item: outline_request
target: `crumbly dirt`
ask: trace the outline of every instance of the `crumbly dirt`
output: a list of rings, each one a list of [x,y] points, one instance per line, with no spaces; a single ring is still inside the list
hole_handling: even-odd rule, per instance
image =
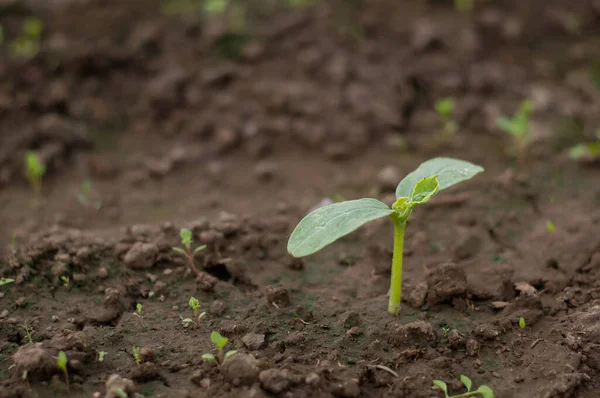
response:
[[[472,14],[455,12],[451,1],[390,1],[321,3],[307,10],[278,10],[256,17],[244,47],[236,52],[220,41],[223,25],[170,1],[8,1],[0,1],[4,41],[0,50],[0,239],[4,244],[0,275],[17,281],[0,287],[0,397],[200,397],[443,397],[431,380],[445,379],[452,394],[462,393],[460,374],[492,387],[497,397],[598,397],[600,369],[600,191],[597,165],[575,163],[565,155],[570,145],[591,140],[600,120],[598,23],[600,8],[595,1],[478,2]],[[286,253],[287,238],[300,218],[319,203],[369,196],[391,203],[395,184],[422,161],[435,156],[452,156],[484,165],[486,173],[441,194],[412,214],[406,237],[402,312],[395,319],[386,312],[392,244],[392,224],[385,218],[369,224],[316,254],[298,261]],[[513,113],[525,97],[534,100],[533,142],[517,164],[511,156],[509,137],[493,125],[497,115]],[[28,14],[40,17],[45,24],[38,54],[27,60],[12,55],[10,45]],[[23,174],[23,154],[35,149],[48,167],[40,197],[33,195]],[[195,243],[208,245],[197,257],[198,275],[191,273],[183,258],[173,251],[181,227],[192,229]],[[454,96],[459,133],[442,140],[440,120],[432,109],[436,98]],[[209,335],[214,329],[230,339],[226,349],[239,351],[220,368],[200,356],[214,351]],[[206,314],[197,324],[182,320],[195,317],[187,303],[194,295]],[[69,385],[55,362],[60,350],[68,356]],[[87,207],[77,201],[84,179],[93,182]],[[132,347],[141,348],[137,365]]]

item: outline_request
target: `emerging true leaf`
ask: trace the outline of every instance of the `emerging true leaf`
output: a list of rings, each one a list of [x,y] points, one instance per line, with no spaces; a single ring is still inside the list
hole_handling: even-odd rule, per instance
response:
[[[439,188],[439,184],[437,176],[434,176],[422,179],[416,183],[415,187],[411,196],[411,201],[415,203],[420,204],[427,202],[434,194],[438,192]]]
[[[434,385],[436,386],[445,393],[446,397],[447,395],[447,387],[446,383],[441,380],[433,380]]]
[[[470,392],[472,387],[472,382],[470,378],[464,375],[461,375],[460,378],[461,382],[464,384],[467,389],[468,392]]]
[[[485,385],[481,385],[476,391],[484,398],[495,398],[495,395],[492,389],[489,387]]]
[[[421,164],[417,169],[406,176],[399,184],[396,190],[396,198],[407,197],[411,197],[417,183],[422,179],[437,176],[440,191],[458,183],[469,179],[478,173],[482,172],[484,169],[481,167],[466,161],[449,158],[435,158]]]
[[[238,351],[236,350],[231,350],[226,353],[224,359],[225,357],[225,361],[226,360],[232,356],[238,353]]]
[[[192,242],[192,233],[189,229],[185,228],[182,228],[180,231],[180,235],[182,244],[187,247],[188,247],[188,249]]]
[[[189,305],[194,311],[198,309],[200,307],[199,300],[193,297],[190,297],[189,301]]]
[[[337,203],[316,209],[301,220],[294,230],[288,242],[287,251],[295,257],[303,257],[316,252],[340,238],[352,232],[367,222],[392,214],[393,210],[383,203],[375,199],[366,198],[354,200]]]
[[[229,339],[223,336],[219,333],[215,331],[214,330],[211,334],[211,340],[221,351],[226,344],[227,344],[228,340]]]

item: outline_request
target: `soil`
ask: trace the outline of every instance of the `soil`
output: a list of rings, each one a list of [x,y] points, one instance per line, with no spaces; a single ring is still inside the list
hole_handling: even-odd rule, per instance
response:
[[[226,35],[223,23],[190,10],[183,1],[8,1],[0,1],[4,41],[0,48],[0,239],[5,244],[0,276],[17,280],[0,288],[0,397],[391,397],[432,398],[444,395],[432,386],[434,378],[446,381],[451,395],[464,392],[460,374],[491,387],[498,397],[598,397],[600,369],[600,181],[597,165],[575,163],[565,154],[571,145],[592,140],[600,118],[599,52],[600,8],[595,1],[552,1],[502,2],[478,1],[472,13],[458,13],[450,1],[391,1],[319,3],[309,8],[258,13],[244,35]],[[484,166],[487,170],[469,182],[444,192],[414,212],[407,230],[402,308],[397,319],[386,314],[393,229],[389,219],[372,222],[313,256],[294,260],[286,251],[287,238],[300,218],[320,203],[370,196],[391,203],[396,183],[421,162],[435,156],[459,157]],[[510,137],[494,126],[497,116],[512,114],[526,97],[533,101],[532,142],[517,164],[509,153]],[[10,44],[31,14],[45,21],[38,53],[27,59],[12,54]],[[441,139],[441,121],[432,109],[436,98],[453,96],[460,130],[451,138]],[[47,166],[41,195],[32,194],[23,173],[23,155],[34,149]],[[200,275],[194,275],[175,251],[182,226],[193,230],[194,246],[208,245],[196,258]],[[214,329],[230,339],[226,349],[239,351],[219,368],[201,355],[216,352],[209,338]],[[193,295],[207,314],[195,324],[182,320],[195,317],[187,303]],[[60,350],[68,356],[68,381],[55,363]],[[93,183],[85,206],[78,199],[84,180]],[[137,365],[132,347],[141,349]]]

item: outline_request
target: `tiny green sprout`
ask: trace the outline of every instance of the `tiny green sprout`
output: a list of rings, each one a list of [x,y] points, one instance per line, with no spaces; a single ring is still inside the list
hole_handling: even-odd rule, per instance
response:
[[[455,104],[454,99],[450,97],[446,97],[436,101],[434,105],[436,111],[440,117],[443,124],[442,132],[441,136],[445,139],[450,137],[455,134],[458,130],[458,125],[454,119],[453,116]]]
[[[28,371],[29,370],[25,369],[22,374],[21,378],[23,381],[27,381],[28,377]]]
[[[57,366],[63,373],[64,374],[67,387],[68,390],[69,388],[69,380],[67,368],[68,360],[66,355],[64,351],[60,351],[57,358]]]
[[[441,329],[442,331],[444,336],[447,336],[450,330],[450,328],[448,327],[442,327]]]
[[[140,348],[135,346],[132,346],[132,350],[136,365],[140,365],[142,361],[140,352]]]
[[[531,100],[525,100],[521,105],[518,111],[511,118],[503,116],[498,117],[496,120],[496,125],[503,130],[512,136],[516,153],[518,159],[522,157],[526,148],[529,144],[531,139],[529,120],[533,109],[533,104]]]
[[[223,336],[219,333],[214,330],[211,334],[211,340],[218,349],[218,354],[216,358],[213,354],[207,353],[202,355],[203,359],[215,362],[217,365],[219,367],[223,365],[227,359],[236,354],[237,354],[237,350],[231,350],[224,353],[224,346],[228,343],[229,339]]]
[[[70,283],[70,278],[67,276],[61,276],[60,278],[63,283],[65,287],[69,287]]]
[[[136,312],[133,313],[134,316],[138,317],[143,328],[145,328],[146,327],[142,313],[143,307],[141,303],[137,303],[136,306]]]
[[[31,188],[33,192],[37,195],[41,194],[42,183],[42,179],[46,171],[46,166],[42,162],[39,157],[35,152],[30,151],[25,154],[25,168],[26,176],[29,182]]]
[[[197,275],[200,275],[200,271],[196,268],[194,261],[194,257],[208,246],[202,245],[192,250],[192,245],[193,241],[192,236],[192,232],[186,228],[182,228],[180,231],[181,244],[185,247],[184,248],[178,247],[171,248],[176,252],[186,257],[190,270]]]
[[[143,313],[142,312],[143,307],[141,303],[137,303],[136,306],[136,312],[139,314]]]
[[[16,280],[9,278],[0,278],[0,286],[1,286],[16,282],[14,281]]]
[[[460,375],[460,380],[467,390],[467,392],[462,394],[454,395],[452,396],[448,395],[448,390],[447,385],[444,381],[440,380],[433,380],[433,385],[445,393],[445,398],[463,398],[475,396],[478,396],[482,398],[495,398],[494,392],[489,386],[485,385],[480,386],[476,391],[472,391],[472,382],[470,378],[464,375]]]
[[[107,354],[107,352],[101,351],[99,351],[98,354],[97,358],[98,362],[103,362],[106,354]]]
[[[14,55],[29,58],[35,56],[39,51],[39,42],[44,28],[44,24],[42,20],[36,17],[28,17],[25,21],[22,28],[21,34],[11,42],[11,50]]]
[[[553,233],[555,230],[555,226],[553,222],[549,220],[547,220],[546,223],[546,228],[549,233]]]
[[[460,12],[469,12],[473,10],[474,8],[475,0],[455,0],[454,3],[455,9]]]
[[[471,178],[485,169],[481,167],[465,161],[448,158],[436,158],[425,162],[403,179],[396,188],[396,201],[391,208],[376,199],[366,198],[341,202],[318,208],[303,218],[290,236],[287,247],[288,252],[295,257],[303,257],[314,253],[355,230],[367,222],[387,216],[391,219],[395,229],[388,311],[391,316],[397,316],[400,310],[404,237],[406,224],[411,213],[417,205],[425,203],[439,191]]]
[[[519,326],[522,330],[523,329],[526,327],[526,323],[524,318],[522,317],[520,317],[519,322]]]
[[[580,144],[576,145],[569,149],[569,156],[572,160],[584,162],[594,162],[600,159],[600,129],[596,129],[596,140],[590,143]]]
[[[27,321],[24,321],[24,324],[21,326],[25,331],[28,338],[28,341],[31,343],[33,343],[32,336],[30,332],[29,328],[27,324]]]
[[[199,321],[206,315],[206,312],[199,313],[200,304],[198,299],[194,298],[195,297],[190,297],[189,304],[194,313],[195,318]]]
[[[83,207],[87,209],[91,216],[93,221],[95,221],[97,216],[97,212],[101,209],[102,205],[102,199],[95,197],[95,195],[92,187],[92,183],[89,179],[83,180],[83,182],[80,190],[77,197],[79,202]]]

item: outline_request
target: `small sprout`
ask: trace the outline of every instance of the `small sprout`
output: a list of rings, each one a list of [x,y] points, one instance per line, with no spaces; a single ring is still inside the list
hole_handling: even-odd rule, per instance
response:
[[[64,374],[67,387],[68,390],[69,388],[69,380],[67,368],[68,359],[64,351],[60,351],[57,358],[57,366],[63,373]]]
[[[26,368],[23,372],[21,377],[23,381],[27,381],[28,377],[28,371]]]
[[[473,10],[474,6],[475,0],[455,0],[454,3],[455,9],[460,12],[469,12]]]
[[[42,162],[37,154],[30,151],[25,154],[25,173],[28,180],[31,188],[34,194],[38,195],[41,193],[42,183],[42,179],[46,171],[46,166]]]
[[[519,322],[519,326],[522,330],[523,329],[526,327],[526,323],[524,318],[522,317],[520,317]]]
[[[34,17],[28,17],[25,21],[22,28],[21,34],[11,42],[11,50],[14,55],[29,58],[35,56],[39,51],[39,44],[44,25],[43,21],[41,19]]]
[[[445,398],[464,398],[468,397],[477,396],[484,398],[496,398],[491,388],[485,385],[480,386],[476,391],[472,391],[472,382],[470,378],[464,375],[460,375],[460,380],[467,390],[467,392],[462,394],[454,395],[452,396],[448,395],[448,390],[447,385],[444,381],[440,380],[433,380],[434,386],[444,392]]]
[[[450,329],[451,328],[443,326],[445,327],[441,327],[441,329],[443,333],[444,336],[447,336],[450,330]]]
[[[596,132],[596,141],[589,143],[579,144],[569,149],[569,156],[572,160],[586,162],[594,162],[600,160],[600,128]]]
[[[28,327],[27,322],[28,321],[24,321],[24,325],[23,323],[22,327],[25,331],[27,336],[30,343],[33,343],[32,336]]]
[[[137,303],[136,306],[136,312],[139,314],[143,313],[142,312],[143,307],[141,303]]]
[[[206,314],[206,312],[199,313],[200,304],[198,299],[191,297],[190,296],[189,305],[192,309],[194,313],[194,317],[198,320],[198,323]],[[187,320],[183,319],[184,323]]]
[[[443,126],[441,135],[442,139],[446,139],[454,135],[458,130],[458,125],[453,117],[455,103],[452,97],[448,97],[437,100],[434,106],[436,111],[440,117],[443,124]]]
[[[97,358],[98,362],[103,362],[104,360],[104,358],[107,353],[108,352],[100,351],[98,352],[98,356]]]
[[[142,327],[145,328],[146,328],[145,321],[144,323],[144,318],[142,314],[143,307],[141,303],[137,303],[136,306],[136,312],[133,313],[134,316],[138,317],[138,318],[140,321]]]
[[[140,352],[140,348],[135,346],[132,346],[132,350],[135,361],[138,366],[140,365],[142,361]]]
[[[551,222],[553,221],[547,220],[546,223],[546,228],[549,233],[553,233],[555,230],[555,225]]]
[[[91,216],[93,221],[95,221],[97,216],[97,212],[101,209],[102,205],[102,199],[95,197],[92,186],[92,182],[86,178],[83,182],[80,190],[77,197],[79,202],[83,207],[87,209]]]
[[[176,252],[185,256],[188,262],[188,266],[193,273],[200,276],[200,271],[196,268],[194,262],[194,257],[208,246],[202,245],[193,250],[191,249],[193,243],[192,236],[192,232],[186,228],[181,228],[180,233],[181,243],[184,248],[178,247],[171,248]]]
[[[16,282],[14,281],[16,280],[9,278],[0,278],[0,286],[1,286]]]
[[[64,285],[64,286],[68,288],[70,285],[70,278],[67,276],[61,276],[60,278]]]
[[[224,364],[227,359],[236,354],[237,354],[237,350],[231,350],[225,353],[224,352],[224,346],[228,343],[229,339],[223,336],[219,333],[214,330],[211,334],[211,340],[218,349],[218,354],[216,358],[213,354],[207,353],[202,355],[202,358],[206,360],[215,362],[219,368]]]
[[[355,230],[367,222],[387,216],[391,218],[395,230],[388,312],[391,316],[397,316],[400,309],[404,237],[406,224],[411,213],[416,206],[425,203],[439,191],[471,178],[485,169],[465,161],[448,158],[436,158],[425,162],[401,181],[396,189],[396,201],[392,208],[376,199],[366,198],[336,203],[316,209],[301,220],[290,236],[287,247],[288,252],[295,257],[303,257],[314,253]]]
[[[496,119],[496,125],[503,130],[512,136],[516,153],[517,159],[521,159],[531,139],[529,120],[531,114],[533,110],[533,104],[531,100],[525,100],[521,105],[519,110],[514,114],[512,118],[501,116]]]

